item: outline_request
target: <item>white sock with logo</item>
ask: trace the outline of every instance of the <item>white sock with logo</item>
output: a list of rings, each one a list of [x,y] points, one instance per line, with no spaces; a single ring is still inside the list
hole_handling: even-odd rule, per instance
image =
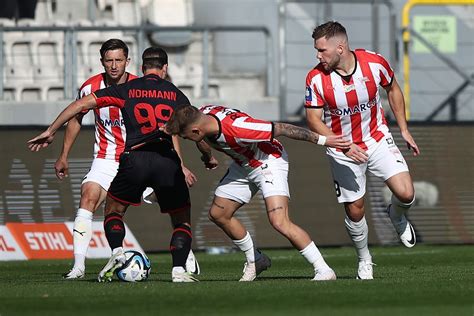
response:
[[[74,257],[74,267],[79,268],[85,271],[85,261],[86,255],[92,236],[92,222],[93,214],[92,212],[82,208],[79,208],[77,212],[76,217],[74,222],[73,233]]]
[[[372,260],[368,247],[368,228],[365,216],[358,222],[354,222],[347,217],[346,214],[345,221],[345,225],[351,239],[356,249],[356,251],[360,261],[364,260],[368,261]]]
[[[246,235],[243,239],[239,240],[232,240],[235,245],[241,250],[245,253],[246,258],[248,262],[252,263],[259,259],[261,256],[260,252],[256,251],[254,247],[253,241],[248,231]]]
[[[309,244],[303,249],[299,251],[302,256],[311,264],[312,264],[315,270],[319,270],[320,271],[330,269],[330,268],[325,261],[321,254],[319,250],[313,241]]]

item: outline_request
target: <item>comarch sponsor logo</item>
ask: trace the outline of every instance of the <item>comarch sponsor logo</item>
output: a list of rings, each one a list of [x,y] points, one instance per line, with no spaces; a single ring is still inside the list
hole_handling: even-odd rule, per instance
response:
[[[351,115],[363,112],[370,109],[375,106],[377,105],[377,99],[375,98],[366,103],[362,103],[357,105],[352,108],[346,107],[348,108],[345,108],[329,109],[329,112],[333,115],[340,116],[344,116]]]
[[[124,126],[124,120],[122,119],[104,119],[106,120],[101,119],[100,121],[101,125],[105,127],[109,126],[113,127],[120,126]]]

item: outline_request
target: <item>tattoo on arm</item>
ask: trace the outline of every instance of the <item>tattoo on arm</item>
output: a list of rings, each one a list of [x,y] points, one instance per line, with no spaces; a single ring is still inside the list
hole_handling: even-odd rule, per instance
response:
[[[279,210],[284,208],[280,206],[279,206],[268,210],[267,212],[269,213]]]
[[[275,123],[275,127],[274,134],[275,137],[281,136],[285,136],[292,139],[306,141],[314,143],[318,143],[317,142],[319,135],[305,128],[299,127],[291,124],[283,123]]]

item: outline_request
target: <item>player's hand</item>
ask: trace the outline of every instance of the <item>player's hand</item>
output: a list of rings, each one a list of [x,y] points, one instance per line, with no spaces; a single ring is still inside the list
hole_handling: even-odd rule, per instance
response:
[[[51,144],[54,138],[55,134],[50,132],[51,131],[47,130],[46,131],[42,133],[34,138],[27,141],[27,145],[30,150],[32,151],[36,151],[36,152],[46,147],[50,144]]]
[[[166,124],[160,127],[159,128],[160,131],[166,133],[164,134],[170,135],[169,131],[167,130],[167,126]]]
[[[197,177],[187,168],[183,165],[182,166],[182,170],[184,174],[186,183],[189,186],[187,187],[192,187],[197,181]]]
[[[204,163],[206,169],[209,170],[213,170],[217,168],[218,167],[218,163],[217,159],[212,156],[209,158],[207,158],[204,154],[203,156],[202,154],[201,159]]]
[[[349,148],[350,149],[343,150],[344,154],[348,157],[357,162],[362,163],[367,162],[368,160],[368,156],[367,152],[357,145],[353,143],[352,143]]]
[[[325,146],[330,147],[336,148],[344,150],[345,149],[349,149],[352,143],[344,138],[343,136],[329,135],[331,136],[326,136],[326,139]]]
[[[412,136],[408,130],[401,132],[401,134],[403,138],[406,142],[407,146],[409,150],[413,150],[413,155],[416,156],[420,154],[420,151]]]
[[[69,175],[68,168],[68,163],[67,159],[65,159],[59,158],[56,162],[54,166],[55,170],[56,176],[59,180],[62,180]]]

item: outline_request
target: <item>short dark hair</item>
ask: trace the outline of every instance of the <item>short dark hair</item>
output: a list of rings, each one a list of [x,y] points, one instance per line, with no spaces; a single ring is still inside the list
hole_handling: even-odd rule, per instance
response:
[[[159,47],[150,47],[146,49],[145,50],[142,55],[142,66],[143,70],[152,69],[162,69],[164,65],[168,64],[168,56],[165,50]]]
[[[327,39],[334,37],[338,35],[343,35],[347,38],[347,34],[346,30],[343,25],[338,22],[334,21],[330,21],[318,26],[313,30],[312,37],[315,40],[324,37]]]
[[[195,107],[189,104],[184,104],[186,105],[181,105],[176,108],[172,114],[170,118],[166,124],[166,128],[167,132],[173,135],[179,134],[180,132],[184,131],[187,127],[193,123],[197,122],[202,113]]]
[[[129,49],[127,45],[122,40],[118,39],[109,39],[103,43],[100,49],[100,54],[103,59],[107,51],[112,50],[122,49],[124,53],[124,55],[128,58]]]

